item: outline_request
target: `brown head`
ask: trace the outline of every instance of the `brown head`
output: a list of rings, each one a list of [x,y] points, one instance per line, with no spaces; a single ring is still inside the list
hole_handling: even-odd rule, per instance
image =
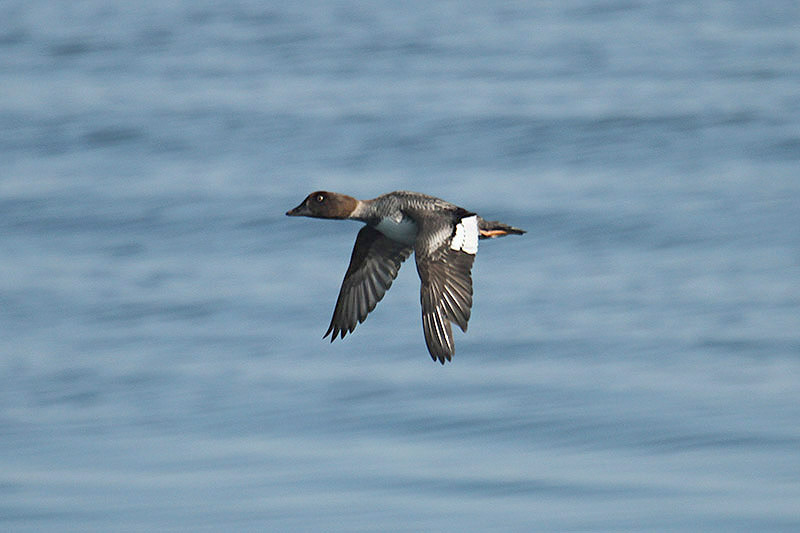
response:
[[[287,216],[303,216],[317,218],[340,219],[344,219],[348,218],[358,205],[358,201],[354,198],[346,195],[325,191],[317,191],[307,196],[306,198],[300,205],[286,213]]]

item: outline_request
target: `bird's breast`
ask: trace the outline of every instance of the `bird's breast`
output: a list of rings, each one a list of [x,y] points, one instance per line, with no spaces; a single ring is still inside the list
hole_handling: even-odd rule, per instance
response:
[[[388,217],[384,218],[374,227],[388,238],[408,245],[413,246],[416,240],[418,228],[416,223],[410,218],[404,216],[399,219],[395,219]]]

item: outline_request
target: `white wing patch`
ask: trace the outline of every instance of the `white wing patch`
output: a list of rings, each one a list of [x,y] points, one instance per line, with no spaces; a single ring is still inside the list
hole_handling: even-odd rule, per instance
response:
[[[460,220],[456,227],[455,233],[452,239],[450,248],[454,250],[459,250],[469,254],[475,255],[477,253],[479,234],[477,215],[473,215]]]

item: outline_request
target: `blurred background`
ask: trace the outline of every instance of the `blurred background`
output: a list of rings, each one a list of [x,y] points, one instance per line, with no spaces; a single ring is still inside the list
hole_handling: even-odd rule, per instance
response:
[[[209,1],[137,2],[4,0],[0,5],[0,525],[3,531],[799,531],[800,521],[800,8],[795,1],[746,1],[318,2]],[[386,298],[352,336],[331,345],[323,339],[358,228],[355,223],[286,218],[283,213],[318,188],[369,198],[397,189],[419,190],[529,231],[525,236],[483,242],[474,268],[475,302],[468,334],[456,333],[456,359],[443,367],[429,359],[421,332],[417,274],[410,260]]]

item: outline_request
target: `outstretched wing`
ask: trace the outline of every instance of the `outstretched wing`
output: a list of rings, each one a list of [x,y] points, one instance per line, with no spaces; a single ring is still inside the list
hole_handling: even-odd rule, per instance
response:
[[[383,297],[397,275],[402,262],[411,254],[412,248],[404,244],[391,240],[370,226],[364,226],[358,234],[353,250],[349,266],[343,281],[329,328],[323,337],[327,337],[331,332],[331,342],[339,335],[343,338],[348,332],[352,332],[358,323],[363,322],[376,305]]]
[[[466,331],[472,304],[472,289],[471,270],[477,250],[478,228],[476,217],[467,215],[459,221],[454,231],[450,225],[435,228],[421,228],[420,234],[426,237],[419,239],[415,251],[417,268],[421,281],[421,299],[423,330],[427,346],[432,358],[442,363],[451,359],[455,351],[451,326],[450,322],[455,322],[462,330]]]

